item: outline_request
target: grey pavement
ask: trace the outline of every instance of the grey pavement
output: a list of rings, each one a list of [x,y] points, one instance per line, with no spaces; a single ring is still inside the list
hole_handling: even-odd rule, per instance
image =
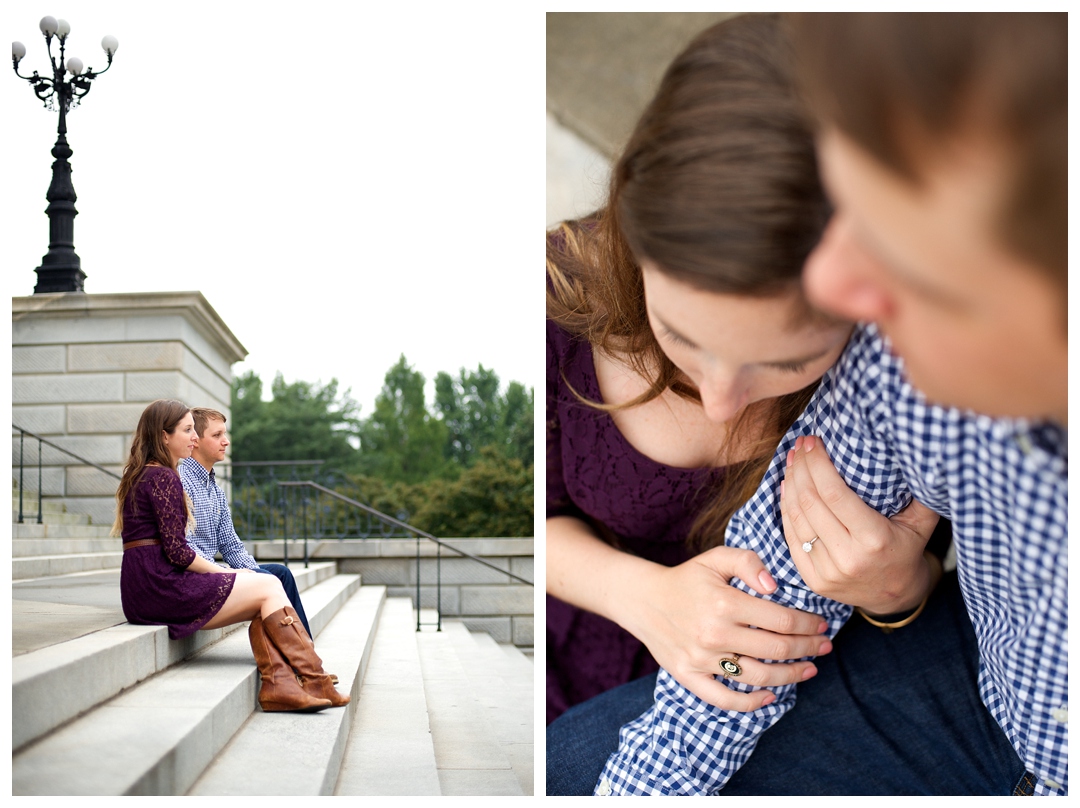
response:
[[[617,155],[656,88],[668,64],[697,33],[734,13],[547,13],[547,226],[592,212],[605,201],[610,162]]]
[[[12,654],[16,656],[72,639],[126,622],[120,602],[119,581],[120,569],[103,571],[16,582],[12,583]]]
[[[549,13],[547,17],[547,108],[561,123],[609,158],[615,156],[628,136],[634,123],[653,93],[668,64],[699,32],[734,13]]]

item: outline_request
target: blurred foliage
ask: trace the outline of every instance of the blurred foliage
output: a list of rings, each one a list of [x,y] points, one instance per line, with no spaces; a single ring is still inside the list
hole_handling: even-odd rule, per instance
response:
[[[344,477],[334,488],[343,494],[440,537],[494,537],[531,536],[533,532],[533,389],[511,381],[503,393],[497,373],[480,365],[474,372],[461,368],[456,377],[442,371],[435,377],[435,400],[430,410],[424,397],[425,378],[402,357],[387,372],[371,416],[359,418],[359,407],[347,390],[340,394],[336,378],[327,383],[285,382],[279,373],[273,381],[270,400],[263,401],[262,380],[252,371],[233,379],[231,431],[233,462],[325,459],[325,468],[340,470]],[[356,520],[345,512],[349,507],[338,502],[326,516],[344,525]]]

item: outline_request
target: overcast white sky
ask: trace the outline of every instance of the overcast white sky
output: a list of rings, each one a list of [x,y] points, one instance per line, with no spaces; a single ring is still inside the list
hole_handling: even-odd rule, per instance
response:
[[[544,12],[521,10],[480,16],[457,7],[366,11],[358,2],[291,3],[287,14],[255,2],[138,3],[103,0],[49,6],[49,1],[4,0],[0,7],[0,42],[21,41],[28,48],[19,72],[50,73],[39,20],[46,13],[71,23],[67,52],[99,72],[107,63],[99,41],[108,33],[120,40],[113,66],[67,118],[78,212],[74,237],[90,293],[200,290],[250,353],[233,371],[257,370],[267,385],[278,370],[290,381],[340,381],[370,414],[385,372],[402,353],[424,376],[482,365],[538,389],[542,370],[541,220],[544,204]],[[45,111],[27,83],[10,72],[0,80],[1,131],[0,262],[11,295],[30,295],[49,239],[45,203],[58,113]]]

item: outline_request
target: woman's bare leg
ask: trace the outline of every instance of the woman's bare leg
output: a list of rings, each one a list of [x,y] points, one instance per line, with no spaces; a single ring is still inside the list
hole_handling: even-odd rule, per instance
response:
[[[225,603],[219,611],[203,628],[208,629],[217,628],[253,619],[256,615],[267,616],[291,604],[276,576],[259,574],[234,574],[235,581],[231,592]]]

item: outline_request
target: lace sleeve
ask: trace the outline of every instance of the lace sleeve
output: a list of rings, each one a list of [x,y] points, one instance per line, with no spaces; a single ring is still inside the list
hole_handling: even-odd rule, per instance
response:
[[[546,514],[548,518],[565,515],[580,516],[580,512],[574,505],[569,495],[563,475],[561,432],[558,408],[558,392],[561,381],[561,370],[557,347],[554,343],[554,339],[557,335],[556,326],[548,320],[547,349],[546,405]]]
[[[194,561],[196,554],[187,543],[186,536],[188,514],[181,482],[177,474],[168,469],[155,469],[151,479],[149,497],[165,556],[175,567],[186,568]]]

